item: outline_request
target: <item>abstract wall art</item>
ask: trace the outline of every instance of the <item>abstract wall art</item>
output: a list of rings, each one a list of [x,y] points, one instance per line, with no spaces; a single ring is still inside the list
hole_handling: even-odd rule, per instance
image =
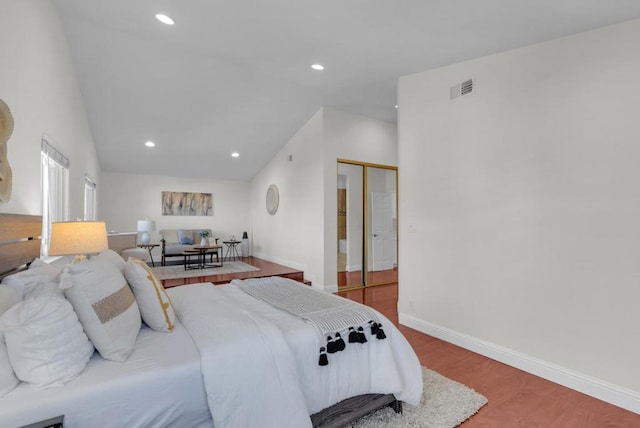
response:
[[[162,191],[162,216],[213,216],[213,198],[211,193],[174,192],[170,191]]]

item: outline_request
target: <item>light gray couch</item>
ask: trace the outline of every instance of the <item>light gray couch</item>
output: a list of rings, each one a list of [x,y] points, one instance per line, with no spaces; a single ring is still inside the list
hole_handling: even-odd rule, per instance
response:
[[[201,241],[199,234],[200,231],[205,230],[209,232],[209,237],[208,237],[210,244],[217,244],[218,238],[214,238],[210,229],[166,229],[162,230],[158,230],[161,236],[161,248],[162,254],[161,263],[162,267],[166,265],[166,259],[172,257],[184,257],[184,251],[191,249],[195,245],[199,245]],[[179,231],[182,231],[182,236],[190,237],[194,243],[191,244],[181,244],[179,241]],[[217,251],[213,251],[216,255],[218,257]]]

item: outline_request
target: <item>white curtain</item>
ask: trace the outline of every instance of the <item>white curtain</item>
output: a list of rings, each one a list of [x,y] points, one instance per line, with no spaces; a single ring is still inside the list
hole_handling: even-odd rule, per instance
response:
[[[84,221],[96,221],[96,183],[92,180],[85,174],[84,199]]]
[[[41,142],[41,167],[43,207],[42,252],[42,256],[47,256],[49,247],[51,224],[53,222],[68,220],[68,185],[69,159],[57,150],[48,140],[44,135]]]

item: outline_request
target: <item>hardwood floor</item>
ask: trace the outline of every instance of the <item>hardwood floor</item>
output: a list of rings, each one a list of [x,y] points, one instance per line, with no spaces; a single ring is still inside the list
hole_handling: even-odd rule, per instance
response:
[[[396,269],[387,269],[389,270],[373,271],[368,272],[368,284],[373,284],[373,285],[397,283],[398,279],[398,273]],[[353,271],[349,272],[345,271],[338,271],[337,276],[338,286],[339,290],[348,288],[354,286],[362,285],[362,271]]]
[[[472,352],[403,326],[398,327],[411,344],[423,365],[472,388],[486,396],[490,402],[461,426],[462,428],[491,427],[590,428],[640,427],[640,415],[617,407]],[[375,308],[398,326],[397,303],[398,284],[393,284],[349,291],[340,291],[338,294]]]
[[[269,262],[255,257],[244,257],[239,260],[243,262],[259,268],[259,271],[242,272],[238,273],[204,276],[200,276],[185,278],[162,280],[163,286],[167,288],[181,285],[198,283],[203,282],[211,282],[215,284],[222,284],[227,283],[234,279],[241,279],[272,276],[281,276],[293,279],[298,281],[303,282],[303,272],[298,270],[274,263]]]

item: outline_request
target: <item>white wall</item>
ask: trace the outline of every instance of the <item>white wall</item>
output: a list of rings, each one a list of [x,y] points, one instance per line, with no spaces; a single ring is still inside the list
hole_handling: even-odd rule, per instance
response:
[[[399,310],[402,322],[495,355],[552,378],[577,382],[578,388],[594,387],[597,395],[640,412],[640,341],[638,336],[640,291],[640,188],[638,106],[640,95],[640,51],[637,47],[640,21],[631,22],[401,78],[399,83],[400,285]],[[473,77],[477,90],[473,94],[450,101],[449,87]]]
[[[341,158],[381,164],[395,165],[397,158],[396,128],[393,124],[324,107],[304,126],[254,179],[251,184],[251,207],[253,223],[253,251],[256,256],[304,270],[306,279],[311,280],[314,286],[330,291],[337,291],[337,159]],[[280,208],[275,216],[269,216],[264,208],[267,187],[273,183],[280,187]],[[290,154],[294,157],[292,162],[287,161]]]
[[[323,228],[324,214],[323,209],[322,156],[323,148],[322,109],[309,120],[309,121],[275,156],[265,168],[255,176],[251,183],[251,206],[253,231],[252,240],[252,251],[255,256],[305,271],[305,279],[310,280],[314,286],[323,287]],[[280,202],[278,210],[274,216],[268,214],[265,206],[266,192],[270,184],[276,184],[279,190]],[[291,154],[292,161],[288,161]]]
[[[8,159],[13,171],[13,191],[9,203],[0,203],[0,212],[28,214],[41,214],[40,145],[43,132],[51,137],[53,144],[71,160],[69,177],[70,193],[70,218],[83,217],[84,177],[85,172],[100,186],[100,169],[84,107],[65,35],[55,8],[49,1],[28,1],[0,0],[0,97],[9,105],[15,120],[14,132],[8,143]]]
[[[102,188],[97,192],[101,202],[103,218],[106,222],[108,230],[114,230],[118,232],[130,232],[136,230],[136,221],[147,218],[156,221],[156,231],[150,234],[152,243],[158,243],[160,239],[158,231],[162,229],[186,229],[207,228],[212,230],[213,238],[219,237],[223,241],[233,235],[240,240],[244,231],[250,232],[250,224],[249,183],[240,181],[222,181],[165,176],[125,174],[103,172],[102,177]],[[213,216],[162,216],[161,205],[161,191],[198,192],[213,194]]]

